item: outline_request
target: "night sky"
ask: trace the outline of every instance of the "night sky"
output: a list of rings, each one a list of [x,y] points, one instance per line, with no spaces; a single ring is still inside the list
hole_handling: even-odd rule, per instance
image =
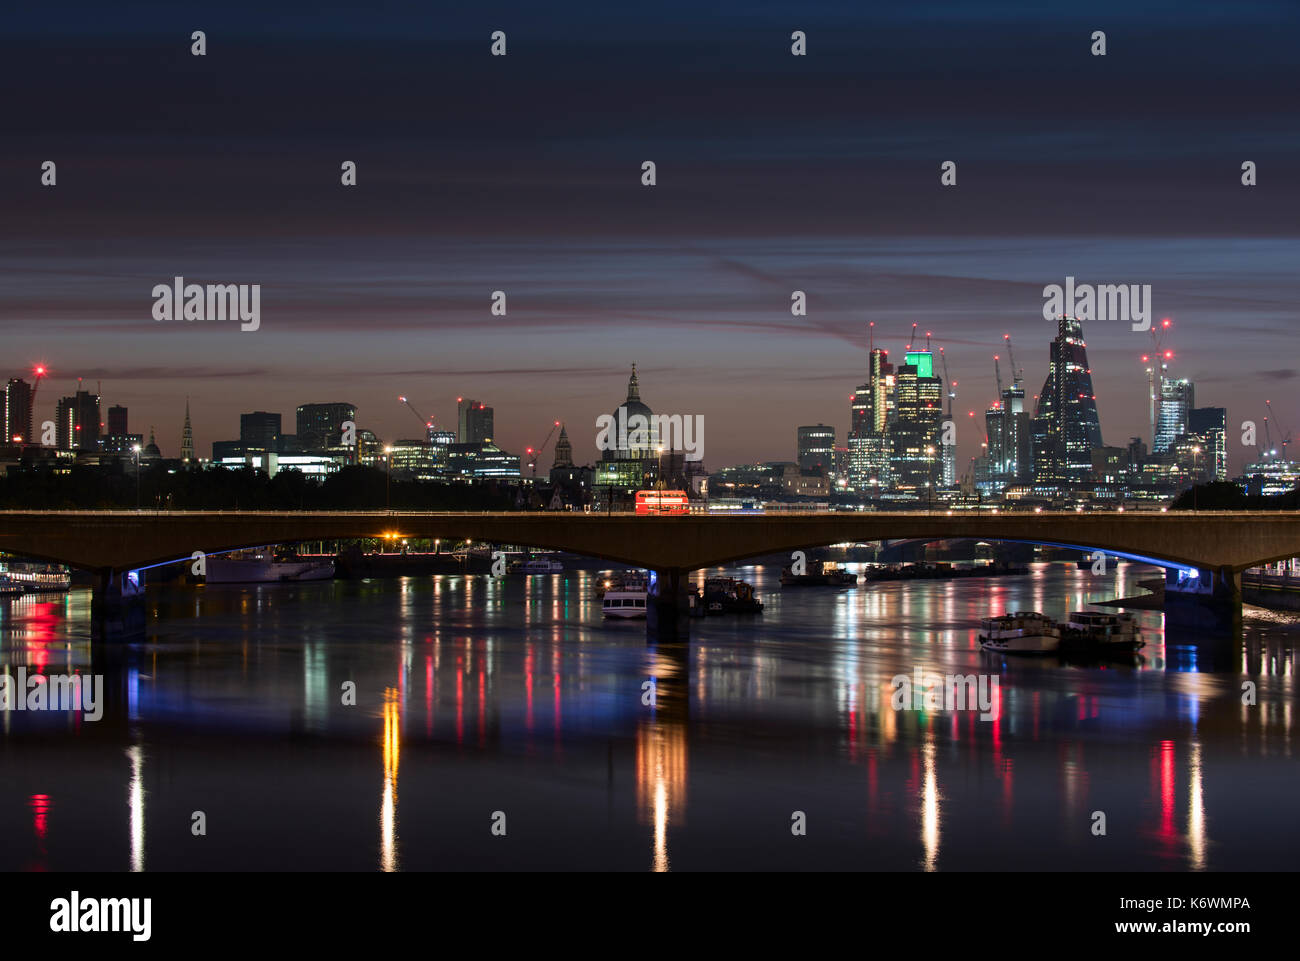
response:
[[[135,433],[155,425],[164,455],[178,456],[185,395],[190,396],[198,453],[237,435],[240,411],[281,410],[289,432],[298,403],[347,400],[359,406],[358,423],[388,440],[421,434],[398,394],[452,429],[459,394],[494,405],[499,444],[519,454],[564,419],[579,460],[594,459],[595,419],[622,401],[630,363],[637,362],[644,400],[658,413],[704,414],[706,466],[794,457],[797,425],[831,423],[845,443],[850,392],[865,379],[867,321],[891,355],[902,354],[913,321],[934,332],[958,383],[959,472],[984,438],[982,412],[995,395],[992,359],[1009,331],[1031,396],[1042,386],[1054,325],[1042,319],[1043,285],[1065,282],[1151,284],[1155,319],[1173,318],[1174,374],[1195,380],[1197,404],[1228,407],[1231,468],[1244,462],[1237,423],[1262,419],[1269,398],[1285,424],[1300,429],[1295,350],[1300,252],[1300,3],[1182,3],[774,3],[536,4],[322,3],[283,13],[238,0],[205,4],[10,4],[0,15],[0,317],[6,378],[47,363],[37,420],[81,378],[102,382],[103,405],[127,404]],[[1146,383],[1139,357],[1150,341],[1121,321],[1093,322],[1085,327],[1106,443],[1147,435]],[[261,330],[243,334],[232,321],[153,321],[151,289],[178,274],[193,282],[262,284]],[[509,316],[490,316],[490,293],[507,291]],[[790,315],[793,289],[808,291],[808,317]],[[958,186],[940,187],[940,163],[957,162]],[[489,56],[491,32],[507,32],[508,56]],[[342,161],[358,163],[358,187],[340,186]],[[207,57],[190,56],[192,30],[207,32]],[[40,186],[42,161],[58,163],[58,186]],[[1107,57],[1090,55],[1092,30],[1107,32]],[[794,29],[808,34],[808,56],[790,56]],[[1244,160],[1257,162],[1259,186],[1240,185]],[[658,186],[640,185],[642,161],[657,163]]]

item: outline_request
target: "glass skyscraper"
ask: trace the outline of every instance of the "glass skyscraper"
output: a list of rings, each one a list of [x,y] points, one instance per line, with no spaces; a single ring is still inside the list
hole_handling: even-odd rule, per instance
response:
[[[1092,472],[1091,450],[1103,446],[1096,403],[1081,322],[1076,318],[1063,316],[1058,319],[1058,334],[1050,346],[1049,371],[1040,396],[1031,430],[1034,444],[1034,480],[1039,483],[1069,484],[1088,482]]]

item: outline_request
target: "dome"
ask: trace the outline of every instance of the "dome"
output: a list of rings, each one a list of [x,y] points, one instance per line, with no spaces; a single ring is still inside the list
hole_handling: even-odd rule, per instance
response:
[[[617,446],[603,451],[602,460],[639,460],[657,445],[657,439],[654,434],[651,408],[640,400],[638,379],[634,363],[628,385],[627,399],[610,414],[615,426],[612,438],[616,444],[621,430],[626,432],[622,436],[627,446]],[[638,430],[645,430],[645,443],[631,443]],[[633,419],[638,417],[644,418],[645,424]]]

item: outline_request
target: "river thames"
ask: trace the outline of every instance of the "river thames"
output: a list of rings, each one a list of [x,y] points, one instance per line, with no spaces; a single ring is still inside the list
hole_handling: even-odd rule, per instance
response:
[[[0,866],[9,870],[978,870],[1291,870],[1300,856],[1292,802],[1300,786],[1294,755],[1296,626],[1247,618],[1242,641],[1216,648],[1165,635],[1160,611],[1142,611],[1143,657],[1102,664],[985,654],[976,640],[979,618],[1009,610],[1037,610],[1059,618],[1092,602],[1136,594],[1155,569],[1126,565],[1104,577],[1059,562],[1033,565],[1028,576],[781,590],[778,565],[728,568],[756,585],[766,611],[693,620],[689,646],[648,646],[643,621],[603,621],[595,571],[531,577],[444,576],[252,586],[150,586],[147,637],[92,663],[89,592],[0,600],[0,660],[9,672],[104,673],[108,692],[103,719],[89,723],[78,713],[0,711]],[[893,710],[893,677],[924,673],[997,676],[991,721],[972,711]],[[1243,683],[1255,685],[1257,704],[1243,704]],[[199,811],[207,833],[193,834]]]

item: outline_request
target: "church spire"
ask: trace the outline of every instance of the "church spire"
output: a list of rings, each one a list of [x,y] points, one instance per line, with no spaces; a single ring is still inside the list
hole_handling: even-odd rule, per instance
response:
[[[636,372],[636,366],[634,362],[632,365],[632,371],[628,386],[627,402],[640,402],[639,389],[639,385]]]

